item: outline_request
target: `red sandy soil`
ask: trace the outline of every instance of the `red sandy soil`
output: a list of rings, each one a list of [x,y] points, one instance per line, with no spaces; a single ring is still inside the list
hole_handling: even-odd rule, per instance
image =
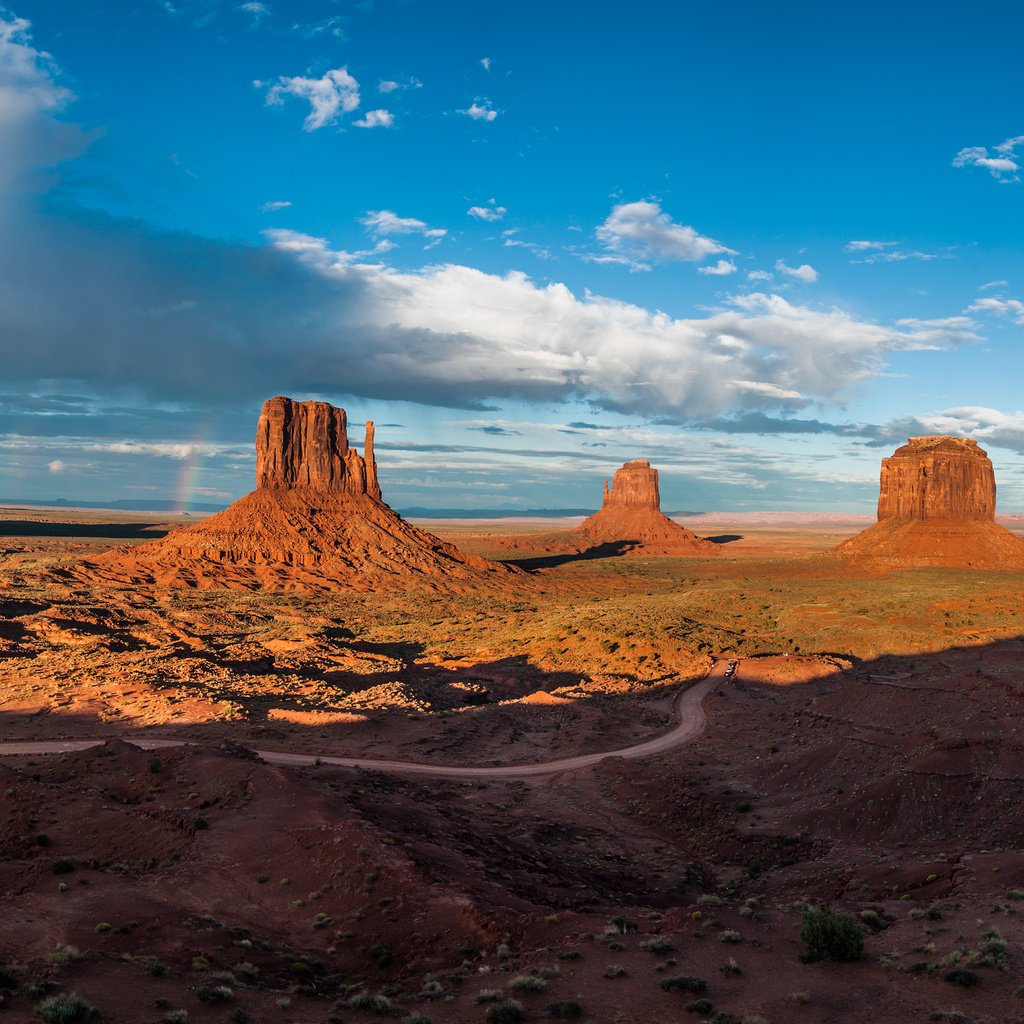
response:
[[[728,1014],[780,1023],[1019,1022],[1024,893],[1021,574],[926,569],[878,576],[840,565],[823,570],[797,556],[835,544],[831,532],[783,532],[740,525],[717,558],[548,559],[508,592],[488,582],[464,593],[296,594],[192,590],[55,578],[49,573],[112,539],[5,536],[0,575],[0,740],[87,734],[197,736],[203,744],[145,752],[119,741],[77,754],[7,758],[0,762],[1,1018],[30,1022],[48,990],[80,993],[111,1022],[155,1024],[180,1007],[192,1022],[369,1023],[421,1015],[437,1024],[483,1024],[489,989],[520,1000],[530,1021],[548,1019],[548,1003],[579,1002],[583,1021],[664,1024]],[[664,733],[679,681],[699,678],[716,656],[736,659],[737,676],[703,701],[709,727],[695,742],[642,761],[607,758],[594,767],[537,779],[448,781],[330,766],[280,768],[255,760],[245,746],[466,765],[523,763],[624,746]],[[808,900],[851,913],[866,926],[865,957],[856,963],[800,963],[800,908]],[[702,977],[713,1011],[685,1009],[699,995],[662,989],[663,980]],[[486,553],[492,540],[479,534],[458,543]],[[380,994],[378,1009],[357,1004]]]
[[[229,508],[193,526],[178,529],[144,546],[113,552],[65,573],[67,579],[116,584],[123,587],[184,587],[204,589],[256,588],[277,591],[403,591],[413,586],[445,591],[481,585],[489,575],[504,577],[505,586],[514,586],[515,569],[462,553],[457,548],[406,522],[385,504],[369,496],[316,490],[259,488],[233,504]]]

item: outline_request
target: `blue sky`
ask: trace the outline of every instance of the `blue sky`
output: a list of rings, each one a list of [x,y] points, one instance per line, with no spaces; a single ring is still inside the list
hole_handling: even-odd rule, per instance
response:
[[[253,486],[252,436],[261,401],[274,394],[324,398],[347,407],[357,444],[363,418],[375,419],[385,498],[397,506],[525,508],[597,505],[602,479],[628,458],[647,457],[660,469],[666,509],[871,510],[876,499],[879,458],[914,433],[974,435],[995,461],[1002,511],[1024,511],[1024,415],[1022,411],[1024,119],[1018,49],[1024,14],[1015,3],[597,3],[291,2],[20,0],[0,14],[0,497],[229,501]]]

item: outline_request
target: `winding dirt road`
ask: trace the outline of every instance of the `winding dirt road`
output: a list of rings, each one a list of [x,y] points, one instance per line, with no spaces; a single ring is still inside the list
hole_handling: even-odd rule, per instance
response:
[[[454,779],[519,779],[550,775],[591,766],[609,757],[636,759],[666,752],[693,740],[704,731],[706,720],[702,706],[703,699],[724,678],[725,664],[718,661],[707,677],[696,685],[679,691],[673,705],[675,725],[669,732],[636,745],[620,749],[586,754],[536,764],[493,767],[472,767],[450,766],[381,759],[354,758],[260,750],[254,752],[271,764],[308,766],[315,763],[351,767],[409,775]],[[104,743],[103,738],[30,742],[0,742],[0,756],[56,754],[83,750]],[[124,736],[119,738],[147,749],[185,745],[187,740]]]

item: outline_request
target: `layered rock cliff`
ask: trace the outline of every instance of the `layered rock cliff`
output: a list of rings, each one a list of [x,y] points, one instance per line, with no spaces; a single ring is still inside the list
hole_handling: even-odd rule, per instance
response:
[[[346,410],[318,401],[296,402],[280,395],[265,402],[258,422],[256,436],[257,486],[279,489],[303,488],[352,494],[366,494],[378,500],[381,496],[373,450],[374,427],[372,421],[367,422],[363,457],[348,446]]]
[[[912,437],[890,457],[882,459],[877,523],[834,549],[834,557],[872,569],[941,567],[946,568],[1014,569],[1024,568],[1024,542],[994,522],[996,502],[996,486],[993,465],[974,439],[943,436]]]
[[[882,460],[878,509],[878,519],[948,519],[995,520],[996,488],[993,466],[986,453],[974,439],[944,436],[912,437],[891,456]]]

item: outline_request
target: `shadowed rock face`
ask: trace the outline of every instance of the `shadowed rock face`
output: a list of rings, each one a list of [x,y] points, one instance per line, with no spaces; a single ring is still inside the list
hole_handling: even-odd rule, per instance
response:
[[[357,495],[365,494],[377,500],[381,499],[373,451],[373,421],[367,422],[364,457],[348,447],[346,412],[325,402],[296,402],[280,395],[265,402],[258,422],[256,438],[257,464],[257,486],[278,489],[304,488]]]
[[[912,437],[890,457],[882,459],[878,519],[942,519],[995,520],[996,490],[993,466],[986,453],[973,439],[944,436]]]
[[[660,497],[657,469],[652,469],[648,460],[634,460],[626,463],[615,472],[610,490],[607,479],[604,486],[603,508],[623,507],[632,508],[647,508],[660,511]]]

